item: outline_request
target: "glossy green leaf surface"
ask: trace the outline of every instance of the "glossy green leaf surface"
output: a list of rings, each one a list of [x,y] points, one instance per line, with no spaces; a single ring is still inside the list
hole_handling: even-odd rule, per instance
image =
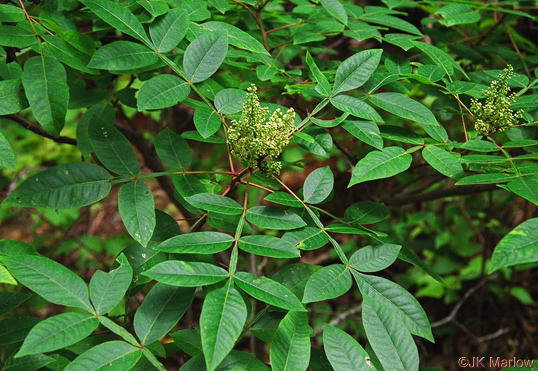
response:
[[[329,166],[328,166],[314,170],[314,171],[309,174],[304,183],[303,192],[304,202],[312,204],[318,204],[323,202],[329,195],[333,189],[334,183],[334,176]]]
[[[201,82],[207,79],[217,71],[226,56],[228,48],[228,40],[227,33],[221,32],[209,32],[198,37],[186,48],[183,63],[183,67],[189,79],[194,83]]]
[[[519,225],[504,237],[495,248],[488,269],[489,274],[503,267],[512,266],[518,264],[533,262],[538,261],[538,218],[533,218]]]
[[[410,167],[412,160],[412,156],[399,147],[387,147],[380,151],[373,151],[369,153],[357,163],[353,171],[349,186],[349,187],[356,184],[367,181],[391,177],[400,173],[406,170]]]
[[[364,299],[362,312],[364,328],[369,341],[384,369],[393,369],[414,370],[418,369],[419,363],[418,351],[410,333],[401,323],[391,308],[376,300],[369,298]]]
[[[43,127],[48,132],[52,135],[58,137],[65,124],[65,120],[69,98],[69,91],[67,83],[67,75],[65,69],[62,64],[55,59],[42,57],[32,57],[25,63],[25,67],[22,76],[22,83],[24,87],[26,96],[33,114],[36,119]]]
[[[165,15],[159,17],[150,24],[149,31],[155,49],[160,53],[166,53],[172,51],[186,35],[189,26],[188,21],[189,21],[188,16],[184,9],[180,7],[169,10]]]
[[[351,256],[349,263],[352,268],[362,272],[376,272],[387,268],[395,262],[399,254],[401,247],[400,245],[390,244],[383,244],[379,245],[369,245],[361,248]]]
[[[300,253],[293,243],[284,240],[276,237],[263,235],[250,235],[241,237],[238,245],[240,249],[256,255],[277,258],[292,258],[299,257]]]
[[[290,230],[299,228],[304,226],[307,224],[298,215],[285,209],[267,206],[256,206],[249,209],[246,214],[246,217],[248,221],[257,226],[268,229],[273,229]]]
[[[308,366],[310,357],[310,328],[308,324],[308,313],[304,312],[290,311],[281,321],[271,343],[270,354],[270,359],[273,369],[280,370],[295,371],[306,370]]]
[[[243,213],[243,207],[233,199],[218,194],[208,193],[199,193],[185,198],[187,201],[194,206],[204,210],[216,212],[221,214],[232,215],[237,215]]]
[[[215,106],[220,113],[227,114],[233,114],[242,111],[243,107],[246,101],[246,92],[242,90],[236,89],[223,89],[216,93],[215,98]]]
[[[316,271],[309,279],[306,285],[303,299],[303,303],[310,303],[335,298],[345,294],[351,287],[352,281],[350,273],[344,264],[333,264]]]
[[[336,108],[344,112],[365,120],[369,120],[377,122],[384,122],[383,118],[378,114],[376,110],[365,102],[365,101],[350,95],[339,94],[331,99],[331,104]]]
[[[188,144],[180,135],[168,128],[164,128],[157,136],[155,142],[155,148],[158,155],[168,166],[178,169],[184,169],[190,167],[192,160],[192,153]]]
[[[127,230],[134,240],[138,242],[145,247],[151,238],[155,229],[156,221],[154,200],[153,195],[149,187],[144,183],[140,181],[136,181],[122,185],[118,197],[118,208],[120,215]]]
[[[88,67],[113,71],[116,70],[125,70],[142,68],[153,64],[158,61],[158,56],[154,51],[140,44],[128,41],[118,41],[99,48],[92,57]]]
[[[389,209],[385,205],[381,203],[371,202],[357,202],[352,205],[346,209],[345,214],[345,218],[348,222],[356,224],[371,224],[379,222],[385,219],[389,216]]]
[[[188,84],[175,75],[164,74],[162,75],[154,76],[143,85],[138,94],[137,105],[139,111],[164,109],[173,106],[187,98],[190,92],[190,88]]]
[[[424,125],[430,125],[439,126],[439,123],[431,111],[426,107],[420,103],[400,93],[380,93],[376,94],[373,94],[368,97],[369,101],[380,108],[397,116],[403,118],[418,122]]]
[[[119,304],[123,298],[133,279],[133,270],[126,257],[122,254],[116,259],[120,264],[119,266],[108,273],[98,270],[93,275],[89,285],[91,301],[94,306],[97,313],[101,315],[109,312]]]
[[[371,49],[356,53],[356,54],[348,58],[338,67],[331,95],[335,97],[338,93],[358,88],[364,84],[370,77],[377,67],[380,61],[382,53],[382,49]]]
[[[383,150],[383,142],[378,125],[372,121],[350,120],[346,120],[341,126],[352,135],[363,142],[379,150]]]
[[[352,270],[352,273],[358,285],[363,297],[369,297],[379,302],[384,306],[389,308],[393,316],[397,317],[399,321],[405,325],[409,332],[422,337],[433,342],[433,336],[431,332],[429,321],[423,309],[420,305],[416,298],[403,288],[397,284],[384,278],[375,276],[362,274]]]
[[[207,232],[194,232],[173,237],[164,241],[154,249],[171,253],[176,253],[185,254],[189,253],[204,254],[213,254],[228,249],[232,244],[235,238],[225,233],[205,231]]]
[[[291,242],[297,249],[306,250],[314,250],[322,247],[329,242],[329,236],[320,229],[308,226],[303,228],[287,232],[282,236],[282,240]]]
[[[8,268],[11,273],[18,281],[50,302],[61,305],[80,308],[90,312],[94,311],[89,302],[88,288],[82,279],[70,270],[59,263],[45,257],[34,255],[21,255],[19,256],[2,257],[2,261]]]
[[[427,146],[423,148],[422,154],[423,158],[436,170],[442,174],[446,176],[451,178],[458,179],[464,176],[464,171],[462,166],[456,157],[452,154],[441,148],[437,146]]]
[[[197,108],[194,114],[194,123],[197,130],[200,135],[204,138],[208,138],[217,132],[221,126],[221,122],[219,116],[216,112],[205,106]]]
[[[67,347],[87,337],[96,329],[99,324],[98,318],[90,314],[78,313],[73,312],[71,313],[64,313],[44,320],[35,325],[30,331],[16,357],[22,357],[22,356],[49,352]]]
[[[226,270],[211,264],[196,262],[175,261],[165,261],[154,266],[147,271],[143,273],[143,275],[160,282],[170,285],[185,287],[195,287],[217,283],[227,278],[229,274]]]
[[[537,205],[538,205],[538,176],[531,176],[527,177],[521,177],[508,183],[505,187],[511,192]]]
[[[13,170],[16,168],[15,155],[11,146],[3,134],[0,131],[0,166],[9,168]]]
[[[140,349],[122,341],[109,341],[95,346],[75,358],[64,370],[67,371],[90,370],[108,370],[112,369],[119,370],[130,370],[142,356],[142,352]]]
[[[252,36],[247,32],[231,24],[225,22],[215,21],[211,21],[201,24],[202,28],[214,31],[221,32],[225,31],[228,36],[228,40],[229,44],[241,49],[247,50],[254,53],[260,54],[263,56],[269,56],[269,54],[262,44],[258,40]]]
[[[206,363],[207,370],[214,371],[217,367],[230,352],[241,334],[247,318],[247,309],[242,297],[234,287],[231,279],[224,287],[216,289],[210,292],[205,299],[200,317],[200,321],[201,337],[203,352]]]
[[[188,288],[168,285],[163,283],[157,283],[148,293],[143,303],[137,310],[134,317],[134,326],[135,332],[142,345],[146,345],[150,344],[164,336],[173,328],[191,304],[194,294],[194,288]]]
[[[114,28],[141,41],[149,42],[147,35],[140,21],[130,11],[120,4],[106,0],[83,0],[82,3],[93,11],[98,16],[107,23]]]
[[[4,115],[16,113],[28,107],[28,102],[24,92],[22,83],[21,79],[12,79],[8,80],[0,81],[0,114]]]
[[[347,333],[336,327],[326,324],[323,331],[323,341],[324,349],[332,367],[336,370],[350,370],[367,371],[372,370],[366,360],[370,358],[367,353],[355,339]]]
[[[296,296],[288,289],[285,286],[278,282],[262,276],[258,277],[246,272],[239,272],[234,275],[236,285],[251,296],[265,303],[289,310],[301,311],[305,311],[304,307]]]
[[[278,204],[286,206],[295,207],[302,207],[302,205],[301,201],[296,198],[292,195],[288,193],[276,191],[272,193],[265,197],[265,200]]]

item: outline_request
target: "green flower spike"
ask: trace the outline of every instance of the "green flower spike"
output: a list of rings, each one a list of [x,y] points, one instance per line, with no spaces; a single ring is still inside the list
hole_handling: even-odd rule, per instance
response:
[[[508,95],[510,89],[507,85],[513,73],[513,67],[509,65],[503,71],[503,73],[498,75],[498,79],[491,82],[489,89],[482,91],[486,99],[485,105],[481,103],[475,98],[472,99],[470,109],[474,116],[475,120],[475,129],[479,135],[486,136],[493,132],[506,130],[516,123],[523,115],[523,111],[514,112],[510,107],[515,101],[515,93]]]
[[[277,161],[268,162],[266,158],[274,159],[280,155],[283,149],[289,142],[289,136],[294,128],[294,123],[295,113],[293,108],[288,109],[287,113],[283,115],[279,108],[266,120],[269,110],[267,107],[261,107],[257,93],[257,88],[253,83],[248,89],[247,100],[243,107],[243,113],[240,121],[232,120],[230,128],[228,131],[228,141],[232,155],[243,162],[246,162],[251,169],[259,168],[263,172],[274,175],[279,174],[281,167],[281,163]]]

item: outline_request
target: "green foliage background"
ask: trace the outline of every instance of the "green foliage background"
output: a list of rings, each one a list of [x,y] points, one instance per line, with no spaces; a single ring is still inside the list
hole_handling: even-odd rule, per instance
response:
[[[0,2],[0,187],[3,201],[0,210],[0,361],[5,370],[65,369],[164,370],[416,370],[427,367],[456,369],[459,356],[490,356],[537,359],[536,266],[538,259],[538,177],[536,127],[538,112],[538,55],[535,41],[536,1],[432,1],[386,0],[374,3],[332,0],[249,1],[201,0],[49,0]],[[261,109],[252,94],[256,86]]]

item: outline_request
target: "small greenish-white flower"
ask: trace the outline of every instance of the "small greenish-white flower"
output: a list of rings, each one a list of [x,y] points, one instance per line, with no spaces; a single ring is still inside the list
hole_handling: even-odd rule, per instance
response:
[[[261,107],[257,93],[257,88],[253,83],[248,89],[247,100],[243,107],[242,117],[240,121],[232,120],[231,125],[228,131],[228,141],[232,155],[242,161],[247,163],[250,168],[254,169],[258,168],[264,172],[271,174],[279,174],[281,167],[280,162],[274,161],[268,162],[266,158],[273,159],[279,156],[283,149],[289,142],[289,136],[294,128],[295,111],[291,107],[285,115],[278,109],[267,119],[269,111],[268,107]]]
[[[513,73],[513,67],[509,64],[498,77],[498,79],[491,82],[489,89],[482,91],[487,101],[483,104],[475,98],[472,99],[470,109],[474,116],[475,122],[475,129],[479,135],[486,136],[493,132],[506,130],[516,123],[524,115],[522,110],[515,112],[509,107],[515,102],[515,93],[509,94],[510,90],[508,83]]]

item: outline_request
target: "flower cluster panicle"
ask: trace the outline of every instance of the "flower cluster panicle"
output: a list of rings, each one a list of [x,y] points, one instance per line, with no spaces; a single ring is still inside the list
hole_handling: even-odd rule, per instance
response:
[[[228,131],[228,141],[232,155],[242,161],[247,163],[250,168],[254,169],[258,168],[263,172],[276,175],[280,172],[281,167],[281,163],[277,161],[268,162],[266,158],[273,159],[279,156],[283,149],[289,142],[289,136],[294,128],[295,111],[291,107],[285,115],[278,109],[266,120],[269,110],[267,107],[261,107],[257,93],[257,88],[253,83],[248,89],[247,100],[243,107],[242,117],[240,121],[232,120],[231,125]]]
[[[490,87],[486,90],[481,90],[487,100],[484,104],[479,102],[476,98],[472,98],[470,109],[474,116],[475,120],[475,129],[478,135],[482,135],[486,136],[493,132],[506,130],[516,123],[519,119],[523,117],[523,110],[515,112],[509,107],[514,103],[516,94],[515,93],[509,94],[510,90],[508,83],[513,73],[513,67],[509,64],[498,77],[498,79],[491,82]]]

